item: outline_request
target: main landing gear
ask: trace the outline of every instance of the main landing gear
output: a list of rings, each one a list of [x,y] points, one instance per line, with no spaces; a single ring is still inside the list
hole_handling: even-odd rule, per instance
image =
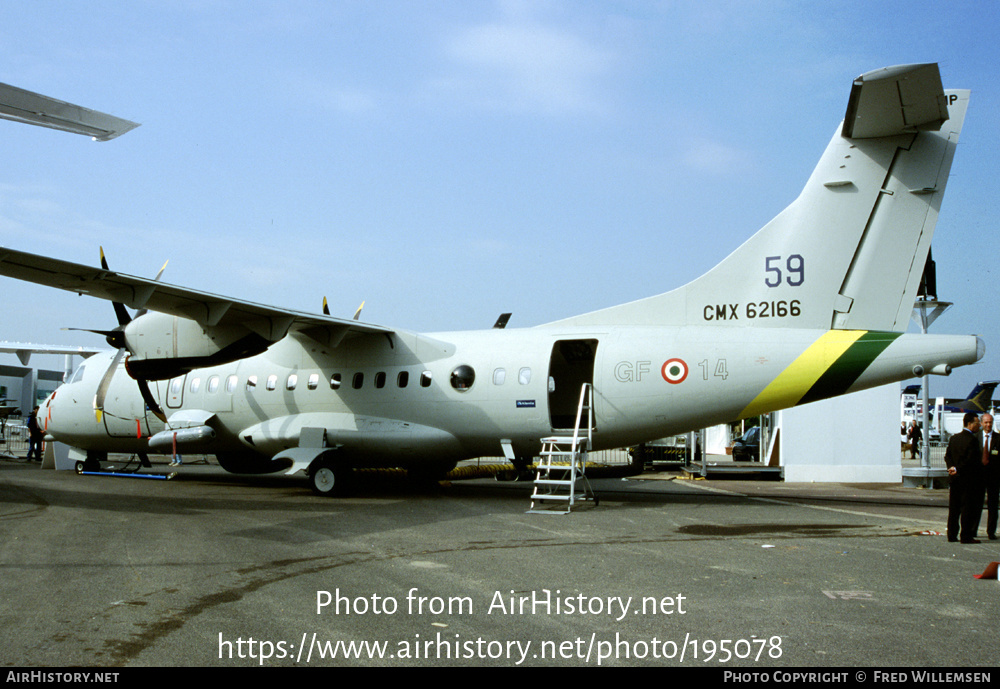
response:
[[[338,461],[328,454],[316,458],[309,466],[308,473],[310,487],[315,494],[330,497],[344,494],[350,485],[353,474],[353,469],[342,461]]]
[[[535,472],[532,467],[533,461],[533,457],[518,456],[510,460],[513,467],[513,471],[502,471],[497,473],[495,477],[497,481],[533,481],[535,477]]]

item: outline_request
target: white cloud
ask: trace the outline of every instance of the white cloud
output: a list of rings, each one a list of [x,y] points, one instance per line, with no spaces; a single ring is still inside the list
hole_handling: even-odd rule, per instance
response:
[[[287,75],[286,83],[293,85],[290,91],[298,101],[311,104],[325,111],[330,111],[350,115],[370,113],[376,110],[378,106],[378,97],[374,91],[348,88],[326,83],[318,79],[299,75]]]
[[[599,110],[603,107],[602,82],[609,72],[614,60],[611,54],[571,31],[544,26],[529,19],[516,18],[461,29],[448,40],[445,49],[455,71],[434,81],[435,88],[469,100],[475,104],[519,111],[536,110],[552,113]]]
[[[698,172],[714,175],[730,174],[734,171],[746,168],[749,158],[747,152],[727,145],[720,142],[706,139],[694,139],[688,143],[687,150],[683,153],[682,160],[684,164]]]

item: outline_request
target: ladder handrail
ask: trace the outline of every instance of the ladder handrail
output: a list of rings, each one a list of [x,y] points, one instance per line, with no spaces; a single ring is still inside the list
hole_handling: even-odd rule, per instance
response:
[[[587,450],[589,451],[592,445],[593,413],[593,389],[590,383],[585,382],[582,385],[576,416],[572,444],[572,451],[576,454],[579,439],[581,419],[585,401],[587,402],[587,410],[588,414],[587,423]]]
[[[578,500],[591,500],[597,505],[597,499],[593,492],[585,475],[586,455],[592,446],[593,420],[593,386],[589,383],[583,383],[572,437],[554,436],[544,438],[536,476],[530,512],[534,513],[549,512],[537,509],[534,505],[550,500],[563,502],[565,506],[564,514],[568,513]],[[568,477],[554,478],[551,472],[558,469],[554,464],[555,456],[564,456],[569,455]],[[587,448],[580,449],[581,423],[585,406],[587,410]],[[571,445],[569,451],[558,449],[559,444],[564,446],[568,439]],[[582,494],[578,497],[577,480],[583,480]],[[560,487],[567,492],[559,494]]]

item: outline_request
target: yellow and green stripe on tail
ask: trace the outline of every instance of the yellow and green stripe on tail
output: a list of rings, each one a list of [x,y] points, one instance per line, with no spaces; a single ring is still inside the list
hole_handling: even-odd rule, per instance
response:
[[[845,393],[868,367],[902,333],[856,330],[832,330],[823,334],[770,383],[757,396],[741,413],[741,418],[751,417],[772,411],[831,397]]]

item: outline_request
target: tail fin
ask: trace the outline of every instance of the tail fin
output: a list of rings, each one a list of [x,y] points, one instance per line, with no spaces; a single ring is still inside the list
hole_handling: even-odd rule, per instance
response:
[[[967,399],[949,406],[961,411],[986,412],[992,408],[992,399],[995,388],[1000,384],[1000,381],[985,381],[977,384],[969,394]]]
[[[937,64],[895,66],[864,74],[854,81],[844,124],[840,125],[798,199],[707,274],[672,292],[560,321],[557,325],[711,325],[902,331],[906,328],[926,259],[968,101],[969,91],[943,91]]]

